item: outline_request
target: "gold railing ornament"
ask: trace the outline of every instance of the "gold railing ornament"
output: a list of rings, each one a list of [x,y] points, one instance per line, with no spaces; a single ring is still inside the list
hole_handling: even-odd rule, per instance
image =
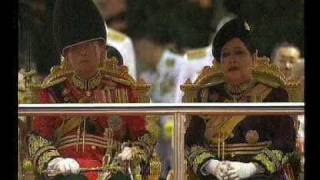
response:
[[[41,78],[36,71],[37,70],[32,70],[27,72],[22,69],[21,69],[18,74],[18,103],[23,103],[27,104],[34,103],[39,103],[39,98],[41,87]]]
[[[161,169],[162,167],[159,155],[155,153],[154,152],[153,156],[150,161],[150,174],[148,180],[159,180],[161,173]]]
[[[24,160],[23,158],[22,169],[22,173],[23,171],[22,176],[24,177],[21,177],[25,180],[32,180],[36,178],[36,177],[34,173],[34,169],[32,163],[33,162],[29,159],[25,158]]]
[[[141,180],[144,178],[142,178],[140,165],[137,165],[134,169],[134,180]]]
[[[147,115],[146,117],[147,123],[146,128],[150,134],[150,139],[148,143],[152,148],[153,149],[157,148],[155,147],[160,138],[161,133],[160,116],[156,115]]]
[[[147,84],[143,79],[139,79],[136,83],[134,87],[133,88],[138,94],[139,99],[138,102],[141,103],[150,103],[150,86],[151,88],[150,84]]]

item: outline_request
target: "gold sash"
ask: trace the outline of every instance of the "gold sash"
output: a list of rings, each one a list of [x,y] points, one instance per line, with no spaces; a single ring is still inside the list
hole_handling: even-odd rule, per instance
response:
[[[231,116],[217,116],[213,117],[207,122],[206,126],[205,137],[209,140],[216,144],[221,142],[219,141],[224,141],[230,137],[233,136],[233,131],[238,124],[243,120],[244,120],[246,116],[244,115],[235,115]],[[262,102],[272,90],[272,88],[264,85],[263,84],[259,84],[253,88],[248,94],[247,92],[247,96],[250,96],[252,101],[255,102]],[[224,101],[228,103],[228,100]]]
[[[57,140],[61,139],[65,134],[69,132],[75,128],[79,127],[84,120],[84,118],[82,117],[73,117],[67,120],[63,120],[63,122],[61,126],[57,129],[56,129],[55,133],[56,139]]]

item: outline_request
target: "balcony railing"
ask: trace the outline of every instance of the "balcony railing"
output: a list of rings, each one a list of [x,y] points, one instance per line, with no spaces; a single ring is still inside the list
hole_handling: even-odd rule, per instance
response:
[[[184,135],[185,129],[184,125],[185,115],[198,114],[225,115],[304,115],[304,103],[173,103],[171,104],[163,103],[141,104],[143,103],[135,104],[130,104],[20,104],[18,107],[18,116],[44,116],[42,115],[58,116],[64,115],[65,116],[79,116],[88,115],[93,116],[109,115],[113,114],[126,115],[174,115],[174,135],[173,139],[174,143],[174,162],[175,180],[184,180]]]

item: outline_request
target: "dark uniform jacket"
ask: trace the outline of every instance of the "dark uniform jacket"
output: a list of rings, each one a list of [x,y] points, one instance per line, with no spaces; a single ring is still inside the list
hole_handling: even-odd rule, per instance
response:
[[[218,123],[215,123],[207,117],[194,116],[190,122],[186,132],[185,139],[189,163],[196,174],[202,179],[216,179],[211,176],[203,176],[199,169],[211,158],[222,160],[222,155],[224,160],[238,161],[243,162],[253,162],[262,166],[265,170],[265,174],[252,177],[252,179],[279,179],[282,165],[286,158],[286,153],[293,152],[295,145],[295,136],[294,121],[288,116],[257,115],[253,116],[211,117]],[[288,102],[288,95],[286,91],[278,87],[272,87],[266,84],[259,82],[254,82],[250,88],[238,97],[233,96],[227,92],[226,83],[221,83],[213,86],[205,87],[199,91],[199,99],[203,102],[281,102]]]

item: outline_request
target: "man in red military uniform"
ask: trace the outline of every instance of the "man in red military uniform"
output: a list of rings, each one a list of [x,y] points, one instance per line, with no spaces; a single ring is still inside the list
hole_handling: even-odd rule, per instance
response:
[[[134,103],[138,102],[138,94],[132,87],[132,83],[119,77],[114,77],[107,73],[105,56],[106,58],[106,32],[103,20],[94,4],[89,0],[84,0],[80,1],[74,0],[57,0],[54,12],[54,33],[59,50],[64,59],[60,66],[53,68],[49,76],[44,80],[40,97],[40,103]],[[98,178],[101,174],[94,172],[88,172],[79,174],[81,168],[93,168],[102,167],[106,162],[107,155],[119,157],[122,161],[131,160],[136,152],[142,152],[145,161],[150,155],[150,151],[145,137],[148,137],[144,117],[126,117],[113,115],[108,117],[99,117],[95,116],[91,117],[46,117],[40,116],[35,118],[33,125],[33,133],[31,133],[28,140],[29,146],[29,153],[32,159],[34,168],[42,177],[53,176],[57,179],[88,179],[93,180]],[[141,168],[141,174],[146,173],[146,169]],[[146,164],[146,162],[141,162],[141,164]]]

